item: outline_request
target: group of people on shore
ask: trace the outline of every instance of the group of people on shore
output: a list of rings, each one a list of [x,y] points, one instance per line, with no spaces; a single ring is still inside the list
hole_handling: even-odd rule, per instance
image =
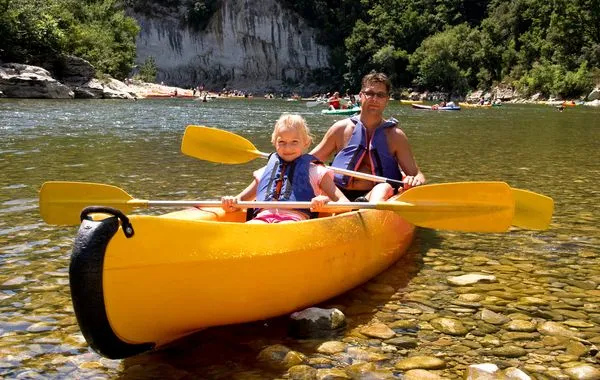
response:
[[[391,83],[384,73],[370,73],[362,79],[359,97],[361,111],[359,115],[341,120],[332,125],[314,149],[306,153],[312,142],[310,131],[303,117],[295,114],[283,114],[276,122],[271,137],[275,150],[270,156],[266,165],[253,173],[253,179],[245,189],[235,196],[221,197],[222,207],[227,213],[238,210],[237,202],[242,201],[310,201],[310,209],[291,209],[273,208],[254,210],[249,217],[251,223],[275,223],[305,220],[316,216],[328,202],[380,202],[388,199],[404,189],[424,184],[426,180],[416,163],[407,137],[399,127],[396,118],[384,119],[383,115],[389,100]],[[380,176],[403,182],[403,188],[395,187],[386,182],[380,183],[341,174],[335,174],[322,164],[334,154],[332,167]],[[339,208],[327,212],[342,212],[348,209]]]

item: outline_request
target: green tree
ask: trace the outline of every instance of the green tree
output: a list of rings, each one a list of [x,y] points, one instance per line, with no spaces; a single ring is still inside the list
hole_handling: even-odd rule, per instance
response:
[[[66,54],[72,54],[88,60],[101,73],[110,74],[120,79],[125,78],[130,71],[135,57],[135,38],[139,31],[136,21],[126,16],[119,0],[90,0],[86,1],[70,0],[0,0],[0,33],[3,39],[3,46],[0,52],[0,59],[6,61],[42,65],[48,62],[52,62]]]
[[[587,67],[583,70],[589,73],[588,66],[597,67],[600,63],[600,3],[596,0],[554,0],[550,2],[541,2],[533,0],[517,0],[509,2],[495,0],[490,4],[489,17],[481,23],[482,65],[487,71],[480,70],[482,80],[487,75],[486,82],[518,80],[519,87],[546,94],[565,92],[556,88],[554,77],[585,78],[581,67]],[[586,81],[578,81],[577,88]],[[540,71],[550,70],[552,75]]]
[[[0,50],[0,59],[11,62],[40,64],[48,56],[54,56],[62,52],[69,36],[60,28],[61,22],[60,15],[57,15],[55,4],[41,0],[37,1],[31,0],[27,1],[15,0],[0,0],[0,35],[3,41]]]
[[[464,95],[477,81],[476,70],[478,63],[474,58],[480,49],[478,31],[471,28],[466,24],[461,24],[434,35],[425,39],[421,45],[410,57],[410,70],[416,75],[415,84],[423,88],[435,89],[455,94]]]
[[[407,70],[408,58],[421,44],[424,39],[436,33],[444,31],[446,27],[466,23],[470,25],[478,25],[485,14],[489,1],[458,0],[454,1],[408,0],[370,0],[362,2],[367,10],[363,17],[355,23],[353,30],[346,40],[346,78],[352,85],[356,86],[359,79],[366,73],[372,70],[387,70],[395,86],[409,86],[414,78]]]
[[[154,57],[150,56],[146,58],[146,59],[143,65],[141,66],[137,75],[138,78],[145,82],[149,82],[151,83],[156,81],[157,72],[157,68]]]
[[[546,60],[542,60],[542,62],[534,64],[531,70],[521,77],[518,84],[520,90],[527,95],[531,95],[535,93],[540,93],[547,97],[572,98],[580,96],[590,90],[593,85],[593,80],[592,75],[587,67],[587,62],[582,63],[577,70],[571,71],[566,70],[564,66],[557,64],[553,64]]]

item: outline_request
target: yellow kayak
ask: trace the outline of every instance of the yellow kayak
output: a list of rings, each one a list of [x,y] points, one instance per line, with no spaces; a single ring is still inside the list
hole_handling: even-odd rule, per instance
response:
[[[70,264],[70,283],[73,303],[79,326],[89,345],[101,355],[111,358],[124,358],[155,348],[204,328],[259,320],[287,314],[318,303],[340,294],[368,280],[388,267],[404,253],[412,241],[415,227],[393,211],[361,210],[300,222],[277,224],[245,224],[245,212],[226,213],[216,208],[199,209],[192,208],[159,216],[131,215],[128,219],[134,234],[128,238],[117,217],[92,212],[82,223],[75,242]]]
[[[492,104],[480,104],[474,103],[458,102],[459,106],[467,108],[491,108],[492,106]]]

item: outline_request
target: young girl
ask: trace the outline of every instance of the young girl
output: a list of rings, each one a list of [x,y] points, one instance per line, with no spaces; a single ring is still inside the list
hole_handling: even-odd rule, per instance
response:
[[[248,222],[261,223],[273,223],[297,221],[309,219],[313,215],[311,211],[318,212],[329,200],[347,202],[348,200],[336,186],[333,181],[333,174],[322,165],[314,163],[319,161],[314,157],[303,152],[313,143],[305,120],[299,115],[284,114],[276,121],[271,140],[276,150],[269,158],[267,165],[254,172],[254,179],[250,185],[235,197],[229,196],[222,197],[222,207],[227,213],[238,209],[237,202],[254,200],[263,201],[311,201],[311,209],[284,209],[276,208],[255,210],[255,217]]]

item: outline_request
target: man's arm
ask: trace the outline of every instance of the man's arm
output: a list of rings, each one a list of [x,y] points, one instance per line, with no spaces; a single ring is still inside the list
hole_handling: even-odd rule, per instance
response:
[[[326,133],[321,141],[310,153],[322,162],[326,162],[330,158],[332,154],[340,150],[343,143],[343,137],[344,129],[346,124],[345,120],[341,120],[332,125]]]
[[[403,131],[398,128],[394,128],[392,134],[392,144],[395,158],[398,162],[401,169],[407,176],[404,180],[405,183],[412,187],[424,184],[426,181],[424,174],[420,171],[413,154],[407,137]]]

